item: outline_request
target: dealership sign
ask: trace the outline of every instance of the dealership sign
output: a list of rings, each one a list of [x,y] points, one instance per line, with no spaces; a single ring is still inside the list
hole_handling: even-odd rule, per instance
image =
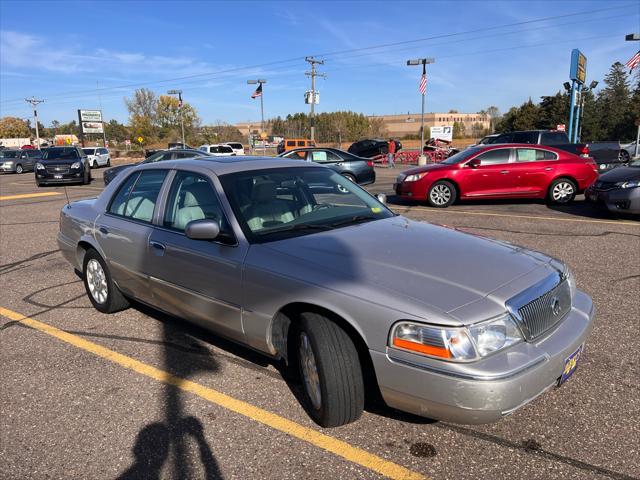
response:
[[[574,49],[571,54],[570,79],[575,81],[581,84],[584,84],[586,79],[586,66],[587,60],[585,55],[581,53],[578,49]]]
[[[430,128],[430,138],[445,140],[451,142],[453,139],[453,126],[435,126]]]
[[[101,134],[105,131],[103,129],[102,116],[102,112],[99,110],[78,110],[78,115],[79,121],[81,128],[83,134],[87,134],[96,133]]]

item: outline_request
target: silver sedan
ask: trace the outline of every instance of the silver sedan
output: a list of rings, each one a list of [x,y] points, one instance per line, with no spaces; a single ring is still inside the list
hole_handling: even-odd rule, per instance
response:
[[[575,372],[594,320],[592,300],[578,289],[567,266],[544,254],[435,225],[412,221],[393,213],[381,201],[327,167],[287,160],[234,157],[232,161],[222,158],[162,162],[135,167],[120,175],[95,199],[75,202],[62,208],[58,241],[65,258],[83,274],[87,294],[94,307],[105,314],[125,309],[133,298],[296,366],[304,385],[306,409],[317,423],[328,428],[357,420],[363,409],[366,392],[379,390],[389,406],[427,417],[462,423],[488,423],[511,413],[552,387],[563,383]]]

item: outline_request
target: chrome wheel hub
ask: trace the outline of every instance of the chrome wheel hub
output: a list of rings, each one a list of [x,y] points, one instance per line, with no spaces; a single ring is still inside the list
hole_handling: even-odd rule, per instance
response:
[[[108,294],[108,290],[105,273],[102,267],[98,261],[92,258],[87,264],[86,273],[86,279],[88,287],[93,298],[97,303],[102,304],[106,302]]]
[[[444,185],[437,185],[432,188],[430,194],[430,198],[433,203],[437,205],[443,205],[449,202],[452,194],[451,190],[448,186]]]
[[[301,333],[300,338],[300,348],[299,355],[304,383],[305,389],[307,394],[310,399],[313,406],[316,410],[320,409],[322,405],[320,384],[319,377],[314,354],[309,339],[305,333]]]
[[[566,201],[570,199],[574,192],[574,188],[572,184],[568,182],[561,182],[554,186],[552,193],[553,200],[558,201]]]

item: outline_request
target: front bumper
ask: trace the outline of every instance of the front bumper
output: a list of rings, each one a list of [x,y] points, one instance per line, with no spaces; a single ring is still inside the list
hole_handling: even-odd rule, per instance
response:
[[[72,183],[83,182],[84,176],[84,171],[81,169],[76,171],[72,171],[68,173],[55,173],[43,172],[37,169],[35,174],[36,180],[39,184],[63,184]],[[61,177],[56,179],[56,176]]]
[[[585,192],[585,198],[591,203],[605,205],[610,212],[623,213],[640,214],[640,187],[624,189],[618,188],[610,190],[599,190],[589,187]]]
[[[386,352],[370,351],[382,396],[388,405],[397,409],[430,418],[462,424],[478,424],[494,422],[525,405],[555,385],[562,374],[565,360],[584,343],[592,328],[595,313],[592,301],[586,294],[578,291],[575,296],[572,309],[567,316],[552,332],[533,342],[522,342],[509,348],[503,352],[488,357],[472,364],[453,364],[387,348]]]

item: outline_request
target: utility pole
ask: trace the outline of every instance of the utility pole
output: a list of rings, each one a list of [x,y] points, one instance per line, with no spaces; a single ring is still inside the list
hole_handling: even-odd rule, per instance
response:
[[[419,85],[419,89],[422,98],[421,117],[421,140],[420,155],[417,164],[422,165],[426,164],[426,157],[424,154],[424,116],[425,106],[426,84],[427,83],[426,76],[426,64],[431,64],[435,62],[435,58],[420,58],[406,61],[408,66],[422,65],[422,72],[421,81]]]
[[[107,147],[107,143],[105,125],[105,119],[103,113],[102,103],[101,98],[99,83],[99,81],[96,81],[97,90],[99,101],[100,113],[102,122],[103,138],[103,145],[106,149]]]
[[[263,84],[267,83],[267,79],[258,79],[254,80],[247,80],[247,84],[257,84],[259,85],[256,91],[252,96],[253,99],[257,96],[261,97],[260,98],[261,114],[261,139],[263,146],[263,155],[266,154],[266,144],[265,140],[263,136],[265,132],[264,117],[264,109],[263,105],[264,89]]]
[[[315,127],[314,108],[316,101],[315,78],[318,77],[326,78],[326,74],[318,73],[316,70],[316,64],[323,65],[325,60],[317,60],[313,57],[305,57],[305,61],[311,64],[311,71],[305,72],[305,75],[311,77],[311,98],[310,105],[311,139],[313,142],[315,139]]]
[[[178,95],[179,101],[179,108],[181,121],[182,143],[182,148],[186,148],[185,140],[184,127],[183,103],[182,98],[182,90],[169,90],[166,94],[173,95]]]
[[[37,147],[39,151],[40,149],[40,142],[39,135],[38,122],[37,109],[37,105],[44,102],[44,100],[40,100],[35,98],[35,97],[30,98],[32,99],[25,99],[25,101],[29,103],[33,106],[34,118],[36,132],[37,142]]]

